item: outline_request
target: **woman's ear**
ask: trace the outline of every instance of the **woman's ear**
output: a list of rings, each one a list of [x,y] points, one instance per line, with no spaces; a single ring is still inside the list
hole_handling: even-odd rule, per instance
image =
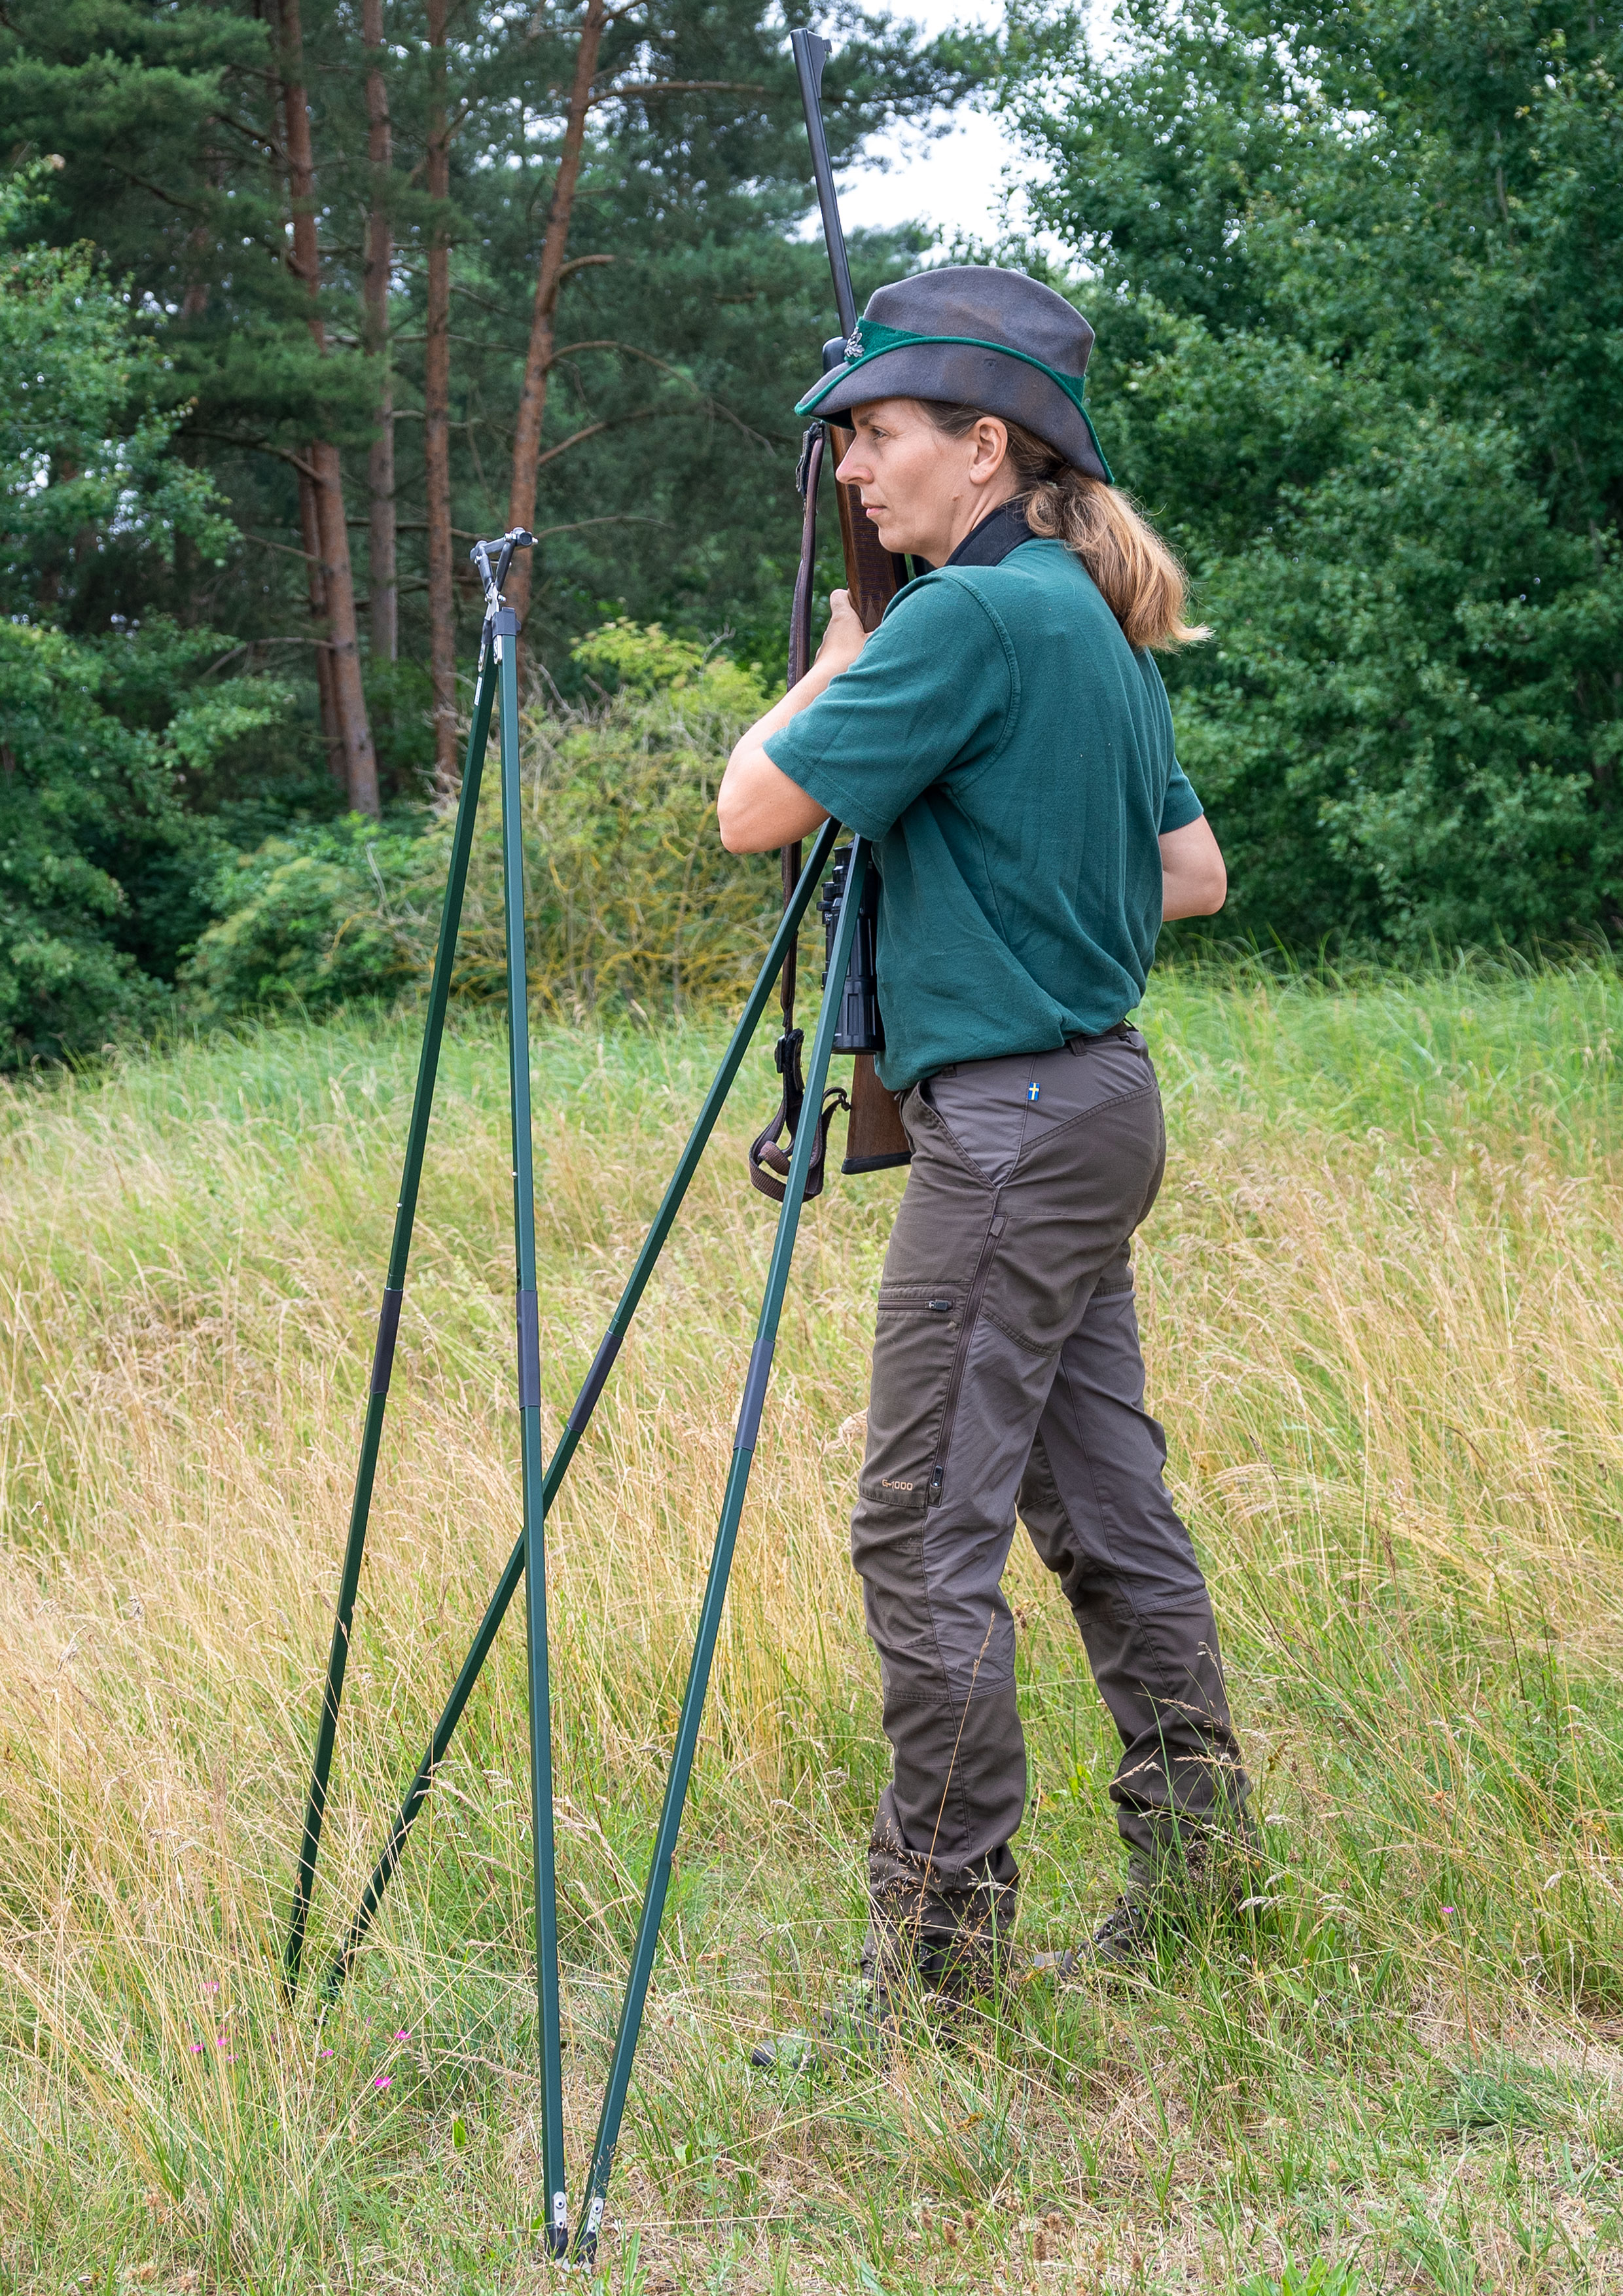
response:
[[[1008,434],[1004,423],[994,418],[983,417],[977,424],[974,435],[975,449],[970,472],[972,483],[989,483],[1005,466],[1008,450]]]

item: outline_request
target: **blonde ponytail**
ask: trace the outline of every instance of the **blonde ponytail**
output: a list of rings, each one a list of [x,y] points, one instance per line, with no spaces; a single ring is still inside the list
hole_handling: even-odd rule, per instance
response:
[[[1062,541],[1082,562],[1134,647],[1164,650],[1199,641],[1211,634],[1206,627],[1184,621],[1188,588],[1184,570],[1175,554],[1119,489],[1073,469],[1025,427],[996,416],[1007,430],[1009,457],[1021,484],[1017,495],[1033,535]],[[924,410],[937,428],[954,437],[965,437],[986,414],[979,408],[923,400]]]

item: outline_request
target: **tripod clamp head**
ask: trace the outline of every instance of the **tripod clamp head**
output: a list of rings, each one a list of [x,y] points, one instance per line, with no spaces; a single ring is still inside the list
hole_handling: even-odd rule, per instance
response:
[[[499,537],[476,542],[469,555],[480,572],[486,602],[486,620],[490,621],[503,608],[502,590],[515,550],[534,547],[536,537],[525,529],[517,528]],[[496,554],[495,568],[491,563],[491,553]]]

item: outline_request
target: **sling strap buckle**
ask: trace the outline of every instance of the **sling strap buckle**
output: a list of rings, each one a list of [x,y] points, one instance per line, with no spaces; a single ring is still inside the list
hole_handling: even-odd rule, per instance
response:
[[[795,1027],[781,1034],[775,1050],[775,1064],[784,1080],[783,1095],[774,1117],[752,1143],[748,1155],[750,1183],[761,1193],[781,1204],[790,1168],[790,1154],[802,1114],[806,1096],[801,1058],[804,1032]],[[808,1200],[821,1193],[824,1183],[828,1132],[835,1113],[850,1107],[844,1090],[830,1086],[817,1119],[817,1138],[808,1174],[806,1193]],[[787,1146],[778,1144],[787,1136]]]

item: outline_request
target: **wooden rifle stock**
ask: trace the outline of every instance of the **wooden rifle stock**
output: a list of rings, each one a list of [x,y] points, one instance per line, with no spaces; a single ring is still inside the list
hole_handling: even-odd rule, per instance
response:
[[[862,506],[859,488],[837,483],[838,511],[848,588],[865,630],[875,629],[890,599],[909,578],[905,558],[884,551],[873,521]],[[854,433],[831,422],[828,426],[830,456],[836,470],[854,443]]]
[[[873,1054],[855,1054],[847,1131],[847,1152],[840,1168],[843,1174],[848,1175],[893,1168],[911,1160],[912,1148],[899,1114],[899,1096],[889,1091],[878,1078]]]

